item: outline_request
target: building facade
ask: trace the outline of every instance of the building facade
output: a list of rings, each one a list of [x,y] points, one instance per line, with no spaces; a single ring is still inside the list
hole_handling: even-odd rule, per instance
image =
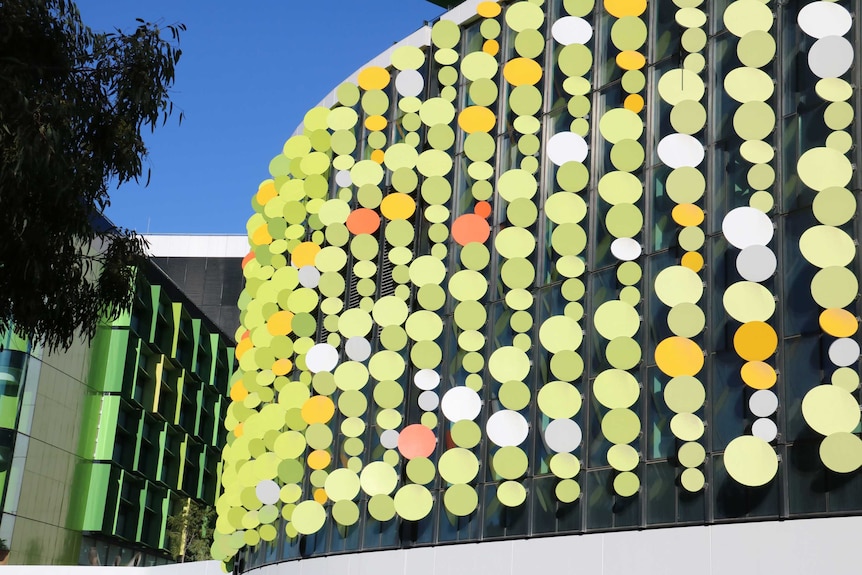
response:
[[[3,460],[0,535],[9,547],[10,564],[153,565],[171,562],[166,535],[166,518],[178,512],[190,499],[212,506],[218,489],[229,376],[234,368],[233,342],[152,261],[137,270],[135,303],[131,311],[100,327],[92,342],[78,341],[67,351],[47,352],[7,333],[0,347],[0,380],[3,384],[2,407]]]
[[[667,0],[528,0],[463,3],[370,62],[314,108],[269,166],[271,177],[259,185],[247,229],[254,256],[245,260],[236,373],[232,381],[214,557],[274,572],[350,570],[384,572],[448,572],[421,568],[424,556],[485,567],[500,559],[515,573],[519,550],[541,549],[562,560],[564,544],[582,548],[601,542],[589,560],[624,565],[627,546],[672,549],[676,537],[710,557],[710,569],[732,569],[735,561],[712,559],[713,536],[741,548],[749,535],[782,542],[801,570],[799,535],[811,526],[830,536],[859,526],[862,504],[859,374],[858,138],[858,3]],[[627,534],[617,532],[670,527],[681,529]]]

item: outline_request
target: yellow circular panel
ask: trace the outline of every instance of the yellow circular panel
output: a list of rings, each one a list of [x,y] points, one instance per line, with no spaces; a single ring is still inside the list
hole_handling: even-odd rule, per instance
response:
[[[612,446],[608,451],[607,458],[610,465],[617,471],[630,471],[636,468],[640,459],[639,453],[632,446],[625,444],[618,444]]]
[[[816,266],[822,268],[833,266],[846,266],[856,257],[856,246],[854,240],[846,232],[833,226],[819,225],[807,229],[800,238],[799,243],[800,251],[807,261]]]
[[[702,490],[705,484],[705,478],[702,472],[698,469],[691,468],[684,470],[680,477],[680,483],[688,492],[696,492]]]
[[[846,390],[834,385],[825,384],[814,387],[805,396],[802,403],[802,412],[805,420],[810,427],[822,435],[829,435],[839,432],[852,432],[860,422],[860,409],[858,401]]]
[[[515,58],[506,63],[503,69],[503,74],[506,80],[514,86],[531,85],[537,84],[541,79],[543,71],[540,65],[534,60],[526,58]]]
[[[848,158],[836,150],[825,147],[818,147],[809,150],[802,154],[797,163],[797,170],[799,177],[804,184],[817,191],[821,191],[833,187],[844,187],[849,183],[852,177],[853,168]]]
[[[778,338],[776,332],[770,325],[765,322],[756,321],[743,324],[735,333],[733,343],[735,349],[738,355],[744,359],[750,361],[761,361],[770,357],[777,350]]]
[[[850,337],[855,334],[858,329],[858,322],[855,316],[847,310],[834,308],[825,310],[820,314],[819,321],[822,330],[830,335],[837,337]]]
[[[695,441],[702,437],[704,430],[704,422],[697,416],[690,413],[678,413],[671,419],[670,426],[672,433],[678,438],[684,441]]]
[[[646,9],[647,4],[646,0],[604,0],[604,8],[608,13],[617,18],[622,18],[628,16],[640,16]]]
[[[761,361],[749,361],[742,366],[741,371],[741,376],[746,385],[755,389],[768,389],[774,386],[777,380],[777,374],[774,368],[768,364]]]
[[[773,13],[769,6],[757,0],[737,0],[726,7],[723,16],[725,25],[730,32],[739,37],[744,37],[748,32],[770,30],[773,24]]]
[[[692,270],[684,266],[671,266],[663,270],[656,276],[654,285],[656,294],[663,303],[671,307],[684,303],[695,304],[701,299],[703,292],[703,283],[700,277]]]
[[[655,355],[656,364],[662,372],[673,377],[680,376],[694,376],[702,369],[704,362],[703,352],[695,342],[689,339],[680,337],[671,337],[662,341],[656,346]]]
[[[764,485],[774,478],[778,469],[778,458],[772,447],[765,440],[749,435],[745,435],[736,438],[729,443],[724,454],[724,464],[731,477],[742,485],[756,487]]]
[[[833,471],[840,473],[850,473],[862,466],[862,440],[857,435],[847,432],[837,432],[828,436],[822,441],[819,451],[821,459],[826,467]]]
[[[390,73],[384,68],[376,66],[371,66],[359,72],[357,79],[359,86],[366,91],[371,90],[381,90],[389,84],[390,80]]]
[[[754,282],[741,281],[730,286],[725,292],[723,299],[724,308],[732,318],[742,323],[753,321],[766,321],[773,315],[775,308],[775,299],[766,287]]]

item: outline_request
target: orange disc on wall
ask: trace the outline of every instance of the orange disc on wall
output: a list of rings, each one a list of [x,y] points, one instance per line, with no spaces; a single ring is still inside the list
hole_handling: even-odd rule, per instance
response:
[[[278,195],[278,193],[275,187],[274,182],[269,181],[262,184],[261,185],[256,195],[256,200],[260,205],[264,205],[273,198]]]
[[[858,329],[858,322],[855,316],[850,312],[844,309],[838,308],[825,309],[820,315],[819,322],[822,330],[828,334],[838,338],[849,337],[855,334]]]
[[[490,234],[490,227],[486,219],[479,215],[475,214],[465,214],[458,217],[452,224],[451,233],[454,240],[461,246],[465,246],[469,243],[474,242],[484,243],[488,238]]]
[[[700,253],[696,252],[687,252],[682,256],[681,261],[681,265],[694,271],[699,272],[703,268],[704,262],[704,258]]]
[[[643,13],[646,9],[647,4],[646,0],[605,0],[604,7],[608,13],[617,18],[622,18],[626,16],[638,16]]]
[[[500,14],[501,10],[500,6],[497,2],[487,1],[483,1],[478,4],[477,9],[477,14],[483,17],[488,18],[492,18]]]
[[[267,330],[271,335],[276,336],[286,335],[292,331],[292,322],[294,315],[292,312],[285,310],[281,310],[272,315],[267,322]]]
[[[759,321],[752,321],[744,324],[735,332],[733,343],[737,354],[744,359],[750,361],[761,361],[766,359],[772,355],[777,348],[778,339],[775,331],[769,324]]]
[[[655,352],[656,364],[662,372],[672,377],[683,376],[694,376],[702,369],[704,362],[703,352],[695,342],[689,339],[681,337],[671,337],[664,340],[657,345]]]
[[[419,457],[428,457],[433,453],[436,446],[437,439],[433,431],[427,427],[421,424],[415,424],[405,427],[400,433],[398,439],[398,451],[407,459],[411,459]]]
[[[772,366],[760,361],[749,361],[742,366],[741,371],[741,376],[746,385],[755,389],[768,389],[774,386],[777,380],[777,374]]]
[[[368,208],[358,208],[349,214],[346,221],[346,226],[351,233],[355,235],[364,234],[372,234],[380,227],[380,217],[378,213]]]
[[[482,51],[492,56],[496,56],[499,51],[499,44],[496,40],[491,39],[484,41]]]
[[[315,450],[309,454],[306,462],[309,467],[316,470],[319,469],[323,469],[328,466],[331,461],[331,456],[327,450]]]
[[[321,395],[317,395],[306,400],[301,409],[302,418],[309,424],[322,423],[327,423],[333,416],[335,412],[335,406],[333,402],[329,397]]]
[[[321,246],[313,242],[302,242],[295,247],[291,254],[292,263],[298,268],[306,266],[313,266],[317,255],[321,250]]]
[[[672,209],[672,217],[676,223],[682,226],[699,226],[704,220],[704,213],[702,209],[693,204],[679,204]]]
[[[625,70],[638,70],[644,67],[646,62],[645,56],[637,51],[629,50],[619,53],[616,57],[616,62],[619,67]]]

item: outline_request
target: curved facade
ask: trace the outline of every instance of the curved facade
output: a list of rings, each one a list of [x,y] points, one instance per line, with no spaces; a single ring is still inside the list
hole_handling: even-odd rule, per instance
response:
[[[858,320],[858,187],[857,57],[860,29],[851,22],[858,3],[667,0],[465,2],[361,70],[305,116],[304,124],[270,163],[271,176],[254,195],[236,352],[240,367],[232,382],[214,555],[227,563],[241,557],[245,568],[297,558],[362,550],[769,519],[862,514]]]

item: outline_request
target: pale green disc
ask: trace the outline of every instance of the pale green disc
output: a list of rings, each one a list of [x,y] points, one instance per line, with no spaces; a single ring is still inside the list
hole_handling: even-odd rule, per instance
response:
[[[642,270],[639,264],[630,260],[629,262],[623,262],[617,269],[617,275],[618,281],[624,285],[634,285],[638,283],[642,276]]]
[[[481,440],[482,434],[481,429],[474,421],[467,419],[463,419],[453,424],[450,431],[452,439],[457,446],[469,449],[477,445]]]
[[[640,317],[638,311],[631,305],[618,300],[611,300],[602,304],[595,310],[593,324],[601,336],[610,340],[620,336],[630,337],[634,336],[640,328]]]
[[[700,443],[694,442],[685,442],[679,449],[677,456],[681,465],[691,468],[699,466],[704,462],[706,455],[704,447]]]
[[[478,271],[483,269],[490,263],[490,252],[485,245],[477,242],[472,242],[462,248],[460,256],[461,261],[464,266],[469,269]]]
[[[688,226],[681,231],[678,237],[678,240],[680,247],[687,251],[698,251],[703,245],[705,240],[705,236],[703,231],[700,227]]]
[[[579,497],[581,492],[579,483],[571,479],[564,479],[557,484],[555,488],[555,494],[558,500],[564,503],[570,503],[575,501]]]
[[[759,140],[750,140],[742,143],[740,147],[740,153],[744,159],[754,164],[764,164],[770,162],[774,158],[775,152],[774,148],[769,143]]]
[[[853,87],[845,80],[838,78],[825,78],[819,80],[815,86],[815,90],[818,95],[825,100],[833,102],[846,101],[852,97]]]
[[[853,140],[851,135],[845,131],[833,131],[826,139],[825,143],[828,148],[833,149],[843,154],[849,153],[853,146]]]
[[[495,473],[504,479],[514,480],[519,478],[526,473],[528,466],[528,459],[523,450],[518,447],[513,446],[501,447],[493,456],[492,465]]]
[[[336,522],[341,525],[348,526],[356,524],[359,520],[360,512],[359,507],[353,501],[347,500],[342,500],[334,503],[331,509],[332,515]]]
[[[535,29],[525,29],[517,34],[515,38],[515,50],[521,57],[528,58],[535,58],[543,52],[545,45],[545,40],[541,32]]]
[[[496,84],[492,79],[486,78],[479,78],[472,82],[468,89],[469,95],[475,105],[484,106],[489,106],[497,100],[498,96],[498,88]],[[484,133],[482,132],[473,132],[476,133]]]
[[[505,13],[505,21],[510,28],[518,32],[530,29],[537,29],[541,27],[544,21],[544,10],[538,5],[528,2],[516,2],[508,7]]]
[[[551,372],[553,376],[563,381],[572,381],[580,377],[583,373],[584,363],[582,358],[577,352],[570,350],[566,350],[555,353],[551,359],[550,366]]]
[[[575,96],[582,96],[587,94],[591,91],[592,86],[587,78],[579,77],[571,77],[565,79],[563,83],[563,89],[567,94]]]
[[[456,516],[463,517],[470,515],[478,506],[478,495],[476,491],[472,486],[464,484],[455,484],[446,489],[443,499],[444,505],[449,512]]]
[[[393,67],[399,70],[417,70],[425,63],[425,55],[422,50],[414,46],[401,46],[393,51],[390,57]]]
[[[829,104],[824,112],[824,121],[829,128],[833,130],[843,130],[853,122],[854,114],[853,107],[847,102],[834,102]]]
[[[701,470],[693,468],[684,470],[680,477],[680,482],[684,489],[690,492],[696,492],[702,490],[705,484],[705,478]]]
[[[705,390],[701,382],[696,378],[692,376],[678,376],[671,379],[665,387],[664,394],[664,399],[669,408],[676,413],[694,413],[703,406],[706,396]]]
[[[707,19],[706,14],[701,10],[691,6],[680,8],[675,15],[675,19],[678,24],[684,28],[699,28],[703,27]]]
[[[862,439],[850,432],[837,432],[827,436],[821,443],[819,451],[821,459],[826,467],[837,473],[850,473],[862,466]]]
[[[747,175],[747,180],[750,187],[756,190],[765,190],[771,188],[775,181],[775,170],[768,164],[756,164],[750,168]]]
[[[544,321],[539,331],[539,338],[542,345],[548,352],[555,353],[565,350],[573,350],[579,347],[583,338],[583,331],[579,324],[574,320],[565,316],[553,316]],[[521,379],[519,376],[514,378]]]
[[[683,302],[674,305],[668,313],[667,319],[670,330],[676,335],[682,337],[691,338],[702,332],[705,327],[705,315],[702,309],[694,303]]]
[[[765,72],[757,68],[747,67],[739,67],[728,72],[724,79],[724,87],[727,94],[737,101],[742,103],[755,101],[764,102],[770,98],[774,91],[774,84],[772,78]]]
[[[435,46],[439,48],[453,48],[459,43],[461,36],[461,31],[458,25],[454,22],[450,20],[438,20],[431,29],[431,39]]]
[[[577,457],[570,453],[557,453],[550,458],[549,465],[551,471],[556,477],[564,479],[572,478],[578,474],[580,470],[580,463]]]
[[[641,423],[639,417],[633,410],[619,408],[610,410],[602,419],[601,426],[604,437],[612,443],[619,444],[626,444],[631,442],[639,436],[641,431]]]
[[[644,74],[639,70],[628,70],[623,75],[621,81],[621,85],[626,92],[632,94],[641,92],[646,84],[646,79]]]
[[[379,494],[371,497],[368,502],[368,512],[373,518],[379,521],[387,521],[393,518],[396,512],[394,501],[389,495]]]
[[[776,50],[776,43],[774,37],[768,31],[756,30],[747,33],[741,37],[737,45],[737,54],[741,62],[746,66],[753,68],[759,68],[763,67],[773,60]]]
[[[436,474],[436,469],[433,462],[427,458],[423,457],[416,457],[408,461],[406,468],[406,472],[409,479],[415,483],[425,485],[433,481]]]
[[[498,500],[504,505],[508,507],[517,507],[524,503],[526,499],[526,491],[523,485],[515,481],[506,481],[498,486],[497,493]]]
[[[852,192],[842,187],[831,187],[823,190],[815,196],[813,205],[814,215],[820,223],[830,226],[839,226],[848,222],[856,212],[856,199]]]
[[[646,25],[642,19],[635,16],[626,16],[616,20],[611,29],[611,39],[615,47],[621,50],[637,50],[645,43],[647,36],[647,29]]]
[[[424,486],[415,484],[409,484],[401,487],[396,494],[394,498],[395,509],[399,516],[410,521],[417,521],[427,516],[431,511],[433,507],[433,496]]]
[[[802,404],[802,413],[806,422],[813,429],[822,435],[829,435],[840,432],[852,432],[858,425],[860,421],[860,411],[858,402],[852,394],[838,386],[826,384],[814,387],[804,396]]]
[[[610,157],[612,165],[619,170],[627,172],[634,172],[643,165],[645,157],[644,149],[641,143],[635,140],[627,139],[620,141],[613,145],[611,149]]]
[[[696,304],[701,298],[703,294],[703,281],[697,273],[684,266],[676,265],[664,269],[655,277],[654,286],[657,297],[666,305],[672,307],[682,303]]]
[[[503,346],[493,351],[488,361],[488,370],[493,378],[501,383],[512,380],[523,380],[528,374],[530,370],[530,359],[523,351],[512,346]]]
[[[733,121],[734,130],[738,136],[744,140],[762,140],[769,136],[775,128],[775,112],[769,104],[761,101],[750,101],[741,105],[734,114]],[[744,0],[747,1],[757,1],[755,0]]]
[[[773,448],[761,438],[749,435],[744,435],[736,438],[729,443],[725,450],[724,457],[724,464],[731,477],[743,485],[751,487],[763,486],[774,478],[778,469],[778,458]]]
[[[811,293],[816,303],[824,308],[843,308],[849,306],[856,298],[858,294],[858,280],[852,271],[844,267],[834,266],[822,269],[816,273],[811,283]]]
[[[640,363],[641,357],[641,348],[637,341],[628,337],[619,337],[610,341],[606,348],[606,356],[609,363],[615,368],[625,370],[631,369]]]
[[[673,170],[668,176],[666,183],[666,189],[669,196],[673,201],[679,204],[688,203],[694,203],[702,197],[706,188],[706,184],[704,176],[698,169],[691,167],[681,167]]]
[[[770,7],[757,0],[738,0],[728,5],[723,14],[724,24],[731,33],[739,37],[743,37],[748,33],[754,31],[769,31],[772,27],[774,18]]]
[[[560,381],[551,381],[542,386],[537,395],[537,402],[542,413],[553,419],[572,418],[580,409],[582,400],[581,395],[577,388],[569,383]]]
[[[677,132],[690,135],[698,132],[703,129],[706,123],[706,111],[704,107],[700,102],[692,100],[683,100],[673,107],[670,114],[670,123]]]
[[[618,369],[612,369],[604,371],[598,375],[593,384],[593,393],[595,398],[605,407],[612,409],[628,408],[636,402],[640,395],[640,385],[635,377],[629,372]]]
[[[606,174],[599,180],[598,187],[599,195],[607,202],[612,205],[621,204],[633,204],[643,195],[643,185],[638,177],[626,172],[613,171]],[[560,218],[563,216],[556,216]]]
[[[520,311],[527,310],[533,305],[533,297],[532,293],[525,289],[510,289],[505,296],[506,303],[511,309]]]
[[[572,77],[579,76],[583,76],[591,70],[593,62],[593,56],[592,52],[588,47],[581,44],[569,44],[561,49],[558,56],[558,64],[562,72],[566,75]]]
[[[689,100],[700,101],[705,93],[705,87],[702,79],[695,73],[691,71],[678,68],[674,68],[664,73],[659,80],[658,85],[658,91],[664,101],[671,105],[675,105],[685,100]]]
[[[741,323],[752,321],[767,321],[773,314],[775,310],[775,299],[766,287],[756,282],[741,281],[733,284],[727,288],[723,297],[723,304],[725,309],[730,316]]]
[[[607,456],[608,461],[612,468],[618,471],[630,471],[636,468],[640,459],[639,453],[632,446],[625,444],[612,445],[608,451]]]
[[[852,237],[842,230],[836,227],[823,225],[809,227],[801,236],[799,240],[799,248],[804,258],[810,263],[820,268],[824,268],[832,266],[846,266],[856,257],[856,245]]]
[[[635,113],[630,110],[623,108],[616,108],[606,112],[601,118],[599,125],[599,129],[603,137],[608,141],[615,143],[627,139],[636,140],[642,135],[644,127],[642,119]]]
[[[678,413],[671,419],[670,426],[672,433],[678,438],[684,441],[695,441],[702,437],[704,430],[704,423],[699,417],[691,413]]]
[[[568,192],[558,192],[551,195],[545,202],[545,213],[550,220],[557,224],[572,223],[578,224],[586,217],[587,211],[587,205],[583,198],[579,195]],[[535,209],[534,205],[531,201],[532,209],[526,205],[523,206],[530,216]],[[507,212],[516,211],[511,207],[519,201],[511,203]],[[526,217],[518,215],[519,218]],[[599,188],[601,191],[601,182]]]
[[[636,236],[641,230],[643,226],[643,215],[637,205],[621,203],[611,207],[606,214],[605,223],[607,229],[614,237],[621,238],[630,238]]]
[[[453,484],[460,483],[467,483],[473,480],[477,475],[479,468],[479,462],[475,455],[467,449],[459,447],[446,450],[441,456],[438,463],[438,468],[440,476],[446,481]]]
[[[623,472],[616,476],[613,483],[615,492],[622,497],[629,497],[635,495],[638,491],[640,487],[640,481],[637,475],[631,472]]]
[[[822,191],[828,188],[846,186],[852,178],[852,166],[847,158],[842,154],[832,149],[824,147],[819,147],[807,151],[800,158],[797,164],[797,169],[800,179],[808,186],[817,191]]]
[[[518,411],[529,405],[531,399],[530,388],[522,382],[513,380],[503,383],[499,392],[499,398],[502,405],[507,409]]]
[[[705,31],[699,28],[691,28],[684,31],[681,38],[681,44],[684,50],[689,53],[696,53],[701,51],[706,45],[707,37]]]
[[[853,368],[847,367],[842,367],[835,370],[832,375],[831,380],[832,384],[852,393],[859,387],[860,380],[859,375]]]
[[[298,532],[306,535],[314,533],[321,529],[325,522],[327,514],[325,508],[319,503],[312,500],[300,502],[295,508],[291,517],[291,523]]]
[[[623,302],[633,307],[638,305],[641,301],[641,295],[640,290],[633,286],[625,286],[620,290],[619,299]]]

